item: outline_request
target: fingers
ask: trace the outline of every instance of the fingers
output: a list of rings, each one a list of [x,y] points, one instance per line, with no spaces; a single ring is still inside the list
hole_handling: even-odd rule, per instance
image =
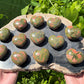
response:
[[[0,80],[2,80],[3,74],[3,70],[1,68],[0,70]]]
[[[66,82],[66,84],[80,84],[78,80],[77,81],[77,77],[74,76],[64,75]]]
[[[2,70],[0,68],[0,79],[1,81],[2,74]]]
[[[17,80],[18,72],[8,73],[3,72],[2,74],[3,78],[2,76],[2,83],[1,82],[0,80],[0,84],[10,84],[15,84],[16,80]]]
[[[66,81],[66,84],[84,84],[84,74],[80,74],[79,76],[74,76],[66,75],[64,76]]]
[[[79,84],[84,84],[84,74],[81,74],[83,75],[77,78],[77,80],[81,83]]]

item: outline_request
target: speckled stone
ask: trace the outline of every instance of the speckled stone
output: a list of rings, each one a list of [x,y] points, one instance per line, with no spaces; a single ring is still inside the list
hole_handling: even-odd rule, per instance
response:
[[[35,15],[31,17],[30,21],[33,26],[37,27],[41,26],[44,22],[44,18],[41,16],[37,16]]]
[[[26,39],[27,39],[25,34],[21,33],[20,34],[13,37],[12,40],[13,44],[17,46],[18,47],[23,47],[25,45],[26,41]]]
[[[20,31],[26,28],[27,24],[27,23],[26,19],[16,19],[13,24],[16,29]]]
[[[78,51],[74,50],[76,49],[71,48],[69,49],[68,49],[66,53],[66,57],[71,64],[76,64],[81,63],[84,59],[84,54],[82,52]]]
[[[7,47],[4,45],[0,45],[0,59],[2,59],[7,53]]]
[[[48,40],[48,41],[51,46],[52,47],[56,49],[62,47],[65,41],[63,36],[59,36],[51,35]]]
[[[45,36],[44,32],[40,31],[36,31],[38,32],[32,32],[30,35],[30,39],[31,39],[33,43],[38,44],[42,43],[44,41],[45,37]]]
[[[26,63],[27,57],[27,56],[26,52],[22,51],[18,52],[13,52],[13,55],[12,53],[11,58],[13,62],[14,63],[19,66],[23,64],[25,61]]]
[[[2,28],[0,31],[0,39],[1,41],[5,41],[9,38],[10,34],[10,30],[6,28]]]
[[[48,49],[44,48],[40,49],[42,50],[38,50],[34,51],[33,56],[34,59],[39,63],[43,64],[47,62],[49,58],[49,53]]]
[[[77,39],[81,36],[81,32],[79,28],[74,28],[73,26],[69,26],[65,29],[65,33],[68,38],[68,39],[72,40],[76,40]]]
[[[61,19],[57,17],[55,18],[50,18],[47,20],[47,24],[49,27],[50,28],[53,30],[55,30],[59,28],[61,24]]]

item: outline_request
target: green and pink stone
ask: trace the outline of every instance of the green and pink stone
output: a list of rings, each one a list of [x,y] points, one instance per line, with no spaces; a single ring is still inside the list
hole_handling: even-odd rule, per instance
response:
[[[30,20],[31,24],[35,27],[40,27],[44,22],[44,18],[42,16],[38,16],[34,15],[35,16],[32,16]]]
[[[42,50],[37,50],[33,52],[33,57],[38,63],[42,64],[47,63],[47,62],[49,58],[49,53],[48,49],[44,48],[40,49]]]
[[[13,55],[12,53],[11,58],[13,62],[14,63],[19,66],[26,62],[27,58],[27,56],[26,52],[22,51],[18,52],[13,52]]]
[[[30,39],[31,39],[33,43],[37,44],[37,45],[43,42],[45,38],[45,36],[44,32],[40,31],[35,31],[37,32],[32,32],[30,35]]]
[[[79,37],[81,36],[81,30],[78,28],[76,28],[72,26],[68,26],[65,30],[65,33],[68,39],[72,40],[76,40],[80,38]]]
[[[25,44],[27,39],[25,34],[21,33],[20,34],[13,37],[12,40],[13,44],[17,46],[18,47],[23,47]]]
[[[7,41],[10,35],[10,30],[7,28],[4,28],[0,29],[0,40],[3,41]]]
[[[63,45],[65,41],[63,36],[59,36],[51,35],[48,40],[48,41],[51,46],[52,47],[56,49],[57,49],[63,46]]]
[[[82,62],[83,62],[84,58],[84,54],[82,52],[78,51],[74,50],[76,49],[71,48],[67,50],[66,55],[67,60],[68,58],[69,63],[74,64],[78,64]]]
[[[20,31],[26,28],[27,24],[27,23],[26,19],[16,19],[13,24],[16,29]]]
[[[54,30],[58,29],[61,25],[61,19],[57,17],[53,18],[49,18],[47,21],[47,24],[49,27],[50,28],[53,30]]]
[[[0,45],[0,61],[3,57],[4,59],[4,55],[5,57],[7,53],[7,47],[4,45]]]

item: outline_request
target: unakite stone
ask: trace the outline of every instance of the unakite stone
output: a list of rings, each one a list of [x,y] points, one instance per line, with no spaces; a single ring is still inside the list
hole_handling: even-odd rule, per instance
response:
[[[30,39],[31,39],[33,43],[38,44],[42,43],[44,41],[45,37],[45,36],[44,32],[40,31],[35,31],[37,32],[32,32],[30,35]]]
[[[66,53],[66,57],[71,64],[78,64],[82,62],[83,62],[84,56],[84,54],[83,53],[72,48],[68,49]]]
[[[0,28],[0,40],[3,41],[7,41],[10,35],[10,30],[6,28],[2,28],[1,30]]]
[[[81,35],[81,30],[78,28],[76,28],[72,26],[68,26],[65,30],[65,33],[68,39],[73,40],[79,39],[79,38]]]
[[[7,47],[4,45],[0,45],[0,59],[4,58],[4,57],[7,53]]]
[[[56,49],[62,47],[65,41],[63,36],[59,36],[51,35],[48,40],[48,41],[51,46],[52,47]]]
[[[26,19],[16,19],[13,24],[16,29],[20,31],[26,28],[27,24],[27,23]]]
[[[47,62],[49,58],[49,53],[48,49],[44,48],[40,49],[42,50],[38,50],[34,51],[33,56],[33,57],[38,63],[42,64],[47,63]]]
[[[37,27],[41,26],[44,22],[44,18],[41,16],[37,16],[35,15],[31,17],[30,21],[33,26]]]
[[[20,34],[13,37],[12,40],[13,44],[17,46],[18,47],[23,47],[25,44],[27,39],[25,34],[21,33]]]
[[[13,55],[12,53],[11,58],[13,62],[14,63],[19,66],[26,62],[27,58],[27,56],[26,52],[22,51],[18,52],[13,52]]]
[[[61,19],[57,17],[53,18],[49,18],[47,21],[47,24],[49,27],[50,28],[53,30],[54,30],[58,29],[61,25]]]

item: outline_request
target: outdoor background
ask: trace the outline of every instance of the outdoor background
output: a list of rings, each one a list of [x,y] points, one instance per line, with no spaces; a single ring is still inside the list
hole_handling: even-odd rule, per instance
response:
[[[65,17],[71,21],[72,21],[73,25],[76,26],[81,29],[82,35],[84,38],[84,0],[0,0],[0,28],[7,24],[11,20],[16,17],[20,15],[30,14],[31,13],[33,14],[38,12],[43,13],[49,13]],[[18,77],[17,84],[66,84],[65,82],[64,75],[61,73],[51,70],[40,70],[42,71],[34,72],[20,72]]]

